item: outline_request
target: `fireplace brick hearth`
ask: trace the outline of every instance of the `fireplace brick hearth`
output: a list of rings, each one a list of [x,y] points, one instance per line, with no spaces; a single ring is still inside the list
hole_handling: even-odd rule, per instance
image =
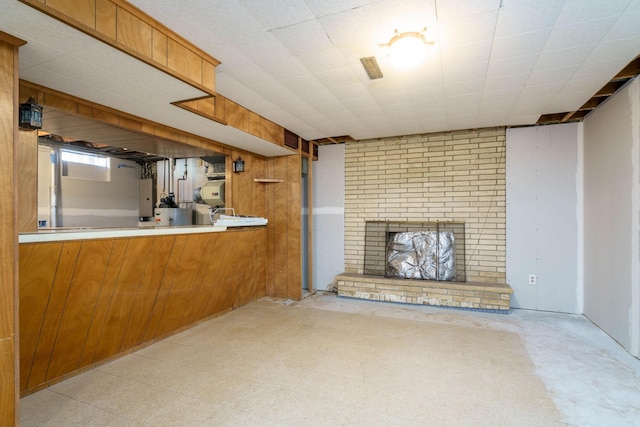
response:
[[[335,277],[339,296],[377,301],[439,306],[506,313],[510,313],[510,301],[513,291],[509,284],[477,282],[451,282],[390,278],[378,276],[349,273],[344,273]]]

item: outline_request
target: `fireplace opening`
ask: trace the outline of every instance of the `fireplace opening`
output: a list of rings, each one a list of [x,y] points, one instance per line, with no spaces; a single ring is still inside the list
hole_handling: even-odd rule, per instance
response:
[[[465,262],[465,231],[463,222],[405,222],[383,221],[367,221],[365,231],[365,249],[364,274],[374,275],[395,278],[466,282]]]

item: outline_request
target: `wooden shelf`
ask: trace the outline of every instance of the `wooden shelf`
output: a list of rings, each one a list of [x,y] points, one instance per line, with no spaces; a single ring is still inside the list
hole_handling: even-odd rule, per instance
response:
[[[254,182],[263,183],[282,183],[283,181],[282,179],[278,179],[262,178],[256,178],[255,177]]]

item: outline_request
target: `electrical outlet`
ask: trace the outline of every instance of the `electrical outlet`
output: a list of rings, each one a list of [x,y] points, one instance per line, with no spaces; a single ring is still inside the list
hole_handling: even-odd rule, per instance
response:
[[[536,284],[537,276],[533,274],[532,274],[530,275],[529,276],[529,284],[534,285]]]

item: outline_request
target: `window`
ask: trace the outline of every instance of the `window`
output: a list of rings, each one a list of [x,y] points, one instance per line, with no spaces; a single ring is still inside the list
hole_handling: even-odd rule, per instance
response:
[[[62,167],[62,176],[73,178],[100,181],[110,181],[110,158],[103,156],[81,152],[65,150],[60,151]]]

